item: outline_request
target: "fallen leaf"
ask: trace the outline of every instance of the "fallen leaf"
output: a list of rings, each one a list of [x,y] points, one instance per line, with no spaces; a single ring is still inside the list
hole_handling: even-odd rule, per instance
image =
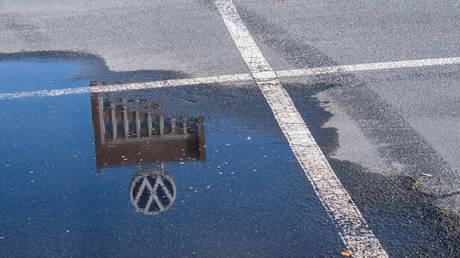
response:
[[[351,252],[349,251],[345,251],[340,253],[342,256],[346,256],[347,257],[351,256]]]
[[[417,190],[421,188],[422,184],[423,183],[417,182],[415,182],[411,185],[412,189],[413,190]]]
[[[448,212],[443,210],[439,210],[439,211],[442,215],[447,216],[449,213]]]

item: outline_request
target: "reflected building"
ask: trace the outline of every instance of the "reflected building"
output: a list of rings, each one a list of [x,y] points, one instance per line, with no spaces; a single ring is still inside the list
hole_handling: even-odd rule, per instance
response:
[[[186,116],[170,117],[161,115],[161,104],[151,103],[147,100],[137,99],[131,99],[127,93],[122,95],[103,93],[91,93],[92,115],[95,139],[96,166],[98,170],[111,167],[118,167],[138,164],[138,171],[133,177],[130,187],[130,199],[133,205],[137,210],[149,215],[157,214],[171,207],[176,197],[176,188],[173,178],[165,168],[164,163],[169,162],[205,161],[206,157],[205,146],[204,117],[191,118]]]

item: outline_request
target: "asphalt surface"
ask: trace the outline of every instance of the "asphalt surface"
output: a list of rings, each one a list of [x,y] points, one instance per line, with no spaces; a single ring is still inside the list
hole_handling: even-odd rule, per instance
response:
[[[375,170],[387,174],[400,174],[419,179],[423,173],[440,175],[439,181],[430,180],[425,185],[427,193],[436,195],[457,194],[439,201],[440,206],[458,213],[460,208],[459,203],[460,176],[458,154],[460,150],[458,129],[459,119],[459,65],[440,69],[422,69],[400,70],[394,72],[362,73],[346,78],[332,78],[341,87],[325,93],[321,97],[331,102],[331,109],[337,112],[344,111],[349,116],[338,118],[340,122],[331,121],[342,136],[341,151],[350,160],[360,161],[361,157],[367,157],[366,164],[379,164]],[[430,1],[420,4],[411,1],[386,3],[382,6],[380,2],[352,3],[342,3],[328,2],[314,3],[298,1],[288,1],[266,5],[242,1],[239,10],[264,54],[276,70],[324,66],[338,64],[354,64],[424,58],[458,56],[460,33],[456,28],[459,21],[459,5],[453,1],[442,4]],[[370,144],[357,145],[349,140],[357,133],[344,124],[342,119],[351,120],[364,135],[360,140],[367,138]],[[331,79],[320,78],[313,82],[330,83]],[[391,136],[401,136],[388,139],[386,131],[392,130]],[[378,153],[370,158],[368,153]],[[353,88],[348,91],[341,88]],[[312,83],[309,77],[307,83]]]
[[[139,168],[135,164],[96,169],[94,112],[90,95],[2,100],[1,117],[6,123],[2,130],[2,207],[1,244],[6,243],[2,253],[7,256],[87,256],[90,252],[101,256],[152,255],[147,249],[153,246],[168,256],[334,256],[345,250],[336,230],[297,163],[260,92],[251,82],[126,92],[115,96],[162,104],[161,113],[167,117],[205,117],[207,160],[190,162],[168,161],[165,167],[177,182],[177,197],[172,208],[154,218],[137,214],[129,202],[128,185]],[[460,136],[458,128],[460,121],[460,65],[443,66],[308,77],[285,78],[281,81],[343,185],[390,256],[458,256],[460,243],[460,160]],[[105,84],[148,81],[242,73],[248,70],[212,1],[137,2],[111,1],[81,1],[71,4],[54,1],[3,1],[0,5],[0,93],[88,86],[91,80]],[[393,1],[381,2],[287,1],[235,1],[238,11],[263,54],[275,71],[322,66],[460,56],[460,4],[455,1]]]

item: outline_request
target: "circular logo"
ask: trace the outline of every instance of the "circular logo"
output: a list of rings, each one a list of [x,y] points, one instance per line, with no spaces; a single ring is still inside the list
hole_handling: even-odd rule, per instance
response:
[[[167,171],[157,170],[149,171],[142,171],[135,175],[130,186],[130,196],[131,202],[135,209],[147,215],[155,215],[166,210],[172,206],[176,198],[176,187],[173,179]]]

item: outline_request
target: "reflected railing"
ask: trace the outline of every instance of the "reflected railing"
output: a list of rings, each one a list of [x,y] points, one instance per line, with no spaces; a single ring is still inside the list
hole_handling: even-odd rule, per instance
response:
[[[152,103],[146,99],[132,98],[126,92],[122,95],[103,93],[91,93],[92,114],[95,143],[96,165],[98,170],[113,167],[120,167],[134,165],[138,165],[138,171],[131,180],[130,189],[130,199],[135,209],[147,215],[158,214],[170,208],[176,199],[176,186],[172,176],[165,168],[165,163],[195,161],[206,161],[204,117],[196,117],[192,118],[185,115],[174,117],[165,116],[161,113],[162,105],[157,103]]]

